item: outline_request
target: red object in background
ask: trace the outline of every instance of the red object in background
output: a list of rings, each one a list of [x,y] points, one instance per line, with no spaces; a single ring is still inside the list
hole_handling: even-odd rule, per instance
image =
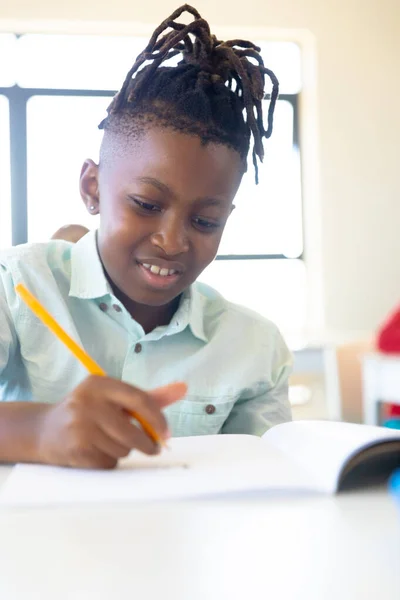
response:
[[[389,317],[384,323],[378,331],[377,338],[377,346],[380,352],[400,355],[400,306]]]
[[[400,417],[400,406],[398,405],[389,405],[388,408],[388,417]]]
[[[380,352],[390,354],[400,354],[400,307],[398,307],[389,317],[384,323],[378,331],[376,344]],[[386,410],[387,418],[400,416],[400,405],[387,405]]]

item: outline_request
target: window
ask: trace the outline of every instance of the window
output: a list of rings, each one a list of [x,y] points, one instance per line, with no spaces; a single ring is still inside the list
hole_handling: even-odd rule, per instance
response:
[[[300,168],[299,151],[293,148],[294,124],[294,106],[287,101],[281,99],[277,104],[274,119],[274,134],[265,145],[266,152],[264,162],[259,168],[259,184],[255,185],[254,170],[250,156],[247,172],[244,176],[235,201],[235,208],[228,222],[220,249],[220,254],[249,255],[283,255],[289,257],[299,257],[302,253],[302,230]],[[286,217],[290,214],[291,218]]]
[[[92,228],[97,226],[96,220],[88,215],[80,199],[78,186],[80,169],[85,157],[97,159],[101,133],[97,128],[114,93],[120,86],[135,57],[147,43],[143,38],[27,34],[20,36],[0,33],[0,52],[9,59],[2,66],[0,76],[0,172],[1,176],[0,219],[1,245],[9,245],[12,237],[13,243],[44,241],[64,223],[78,222]],[[273,137],[265,143],[265,160],[259,171],[260,184],[256,187],[251,159],[235,202],[236,208],[228,223],[217,259],[202,275],[201,279],[217,288],[229,299],[249,306],[278,322],[284,328],[297,328],[304,322],[306,307],[306,270],[302,259],[303,241],[300,155],[298,133],[298,101],[301,90],[301,59],[299,46],[288,42],[261,42],[262,54],[267,65],[276,72],[280,80],[280,98],[277,103]]]
[[[101,133],[96,126],[103,118],[111,98],[91,97],[33,95],[27,102],[27,154],[28,176],[28,241],[42,241],[48,239],[62,225],[68,223],[79,223],[91,228],[97,223],[87,212],[79,196],[79,174],[84,160],[89,157],[96,160],[101,139]]]
[[[215,288],[226,298],[232,301],[246,306],[267,317],[288,332],[298,331],[299,325],[304,323],[306,312],[306,273],[304,262],[299,259],[279,259],[275,260],[267,259],[250,259],[240,260],[218,260],[213,262],[203,273],[200,277],[201,280]]]
[[[0,248],[11,246],[11,197],[10,174],[10,163],[9,130],[9,112],[8,99],[4,96],[0,96],[0,186]]]

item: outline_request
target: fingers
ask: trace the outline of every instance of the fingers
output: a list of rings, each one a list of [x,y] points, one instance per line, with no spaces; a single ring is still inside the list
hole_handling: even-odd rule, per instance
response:
[[[153,437],[165,440],[170,436],[162,408],[182,398],[187,393],[187,386],[183,383],[176,383],[148,392],[143,391],[128,384],[108,377],[90,376],[65,400],[64,414],[67,439],[72,443],[67,454],[71,454],[73,466],[85,467],[108,468],[114,467],[119,458],[127,456],[132,448],[149,455],[157,454],[160,450],[159,444],[154,441]],[[143,424],[132,423],[132,418]],[[56,441],[57,447],[60,442]]]
[[[75,453],[68,453],[68,461],[60,463],[66,466],[84,469],[112,469],[116,467],[118,459],[111,456],[108,453],[104,452],[92,444],[87,446],[83,449],[81,448]]]
[[[101,443],[101,449],[105,451],[109,448],[111,456],[118,458],[125,456],[134,448],[146,454],[152,455],[158,453],[160,449],[158,444],[153,441],[141,428],[136,426],[131,422],[131,418],[126,412],[121,410],[115,405],[110,403],[104,407],[100,414],[94,417],[98,428],[101,432],[103,437],[109,439],[112,444]],[[111,449],[115,446],[115,450]]]
[[[179,383],[174,383],[152,390],[148,393],[153,400],[157,403],[157,405],[161,408],[165,407],[181,399],[187,394],[187,385],[182,382],[177,382]]]
[[[95,430],[93,436],[93,445],[100,451],[107,456],[116,461],[121,458],[126,457],[130,452],[132,448],[123,445],[117,442],[103,431],[99,426],[95,426]]]
[[[153,399],[150,394],[123,382],[107,377],[91,376],[82,384],[83,388],[82,393],[88,397],[92,410],[96,412],[96,398],[99,397],[127,411],[133,417],[137,414],[147,423],[148,423],[160,438],[166,439],[169,435],[166,419],[162,413],[159,406]],[[105,422],[104,417],[101,426],[104,430]],[[99,411],[100,416],[103,411]]]

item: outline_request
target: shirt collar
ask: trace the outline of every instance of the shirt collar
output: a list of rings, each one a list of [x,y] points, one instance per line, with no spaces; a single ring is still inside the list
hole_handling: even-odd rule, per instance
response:
[[[204,313],[203,298],[196,286],[196,284],[194,284],[184,292],[179,306],[168,327],[171,333],[177,333],[178,331],[182,331],[187,327],[189,327],[195,337],[205,342],[209,342],[204,330]]]
[[[96,231],[90,231],[74,245],[71,251],[71,279],[69,295],[73,297],[84,299],[92,299],[99,298],[112,293],[110,286],[105,276],[98,252],[96,240]]]
[[[69,296],[84,299],[94,299],[113,294],[111,288],[105,276],[98,252],[96,238],[96,231],[90,231],[74,245],[71,251],[71,279]],[[209,342],[204,330],[204,300],[195,283],[183,293],[180,304],[169,325],[164,328],[158,328],[148,336],[155,334],[163,330],[163,335],[170,335],[180,332],[189,327],[195,337],[205,342]]]

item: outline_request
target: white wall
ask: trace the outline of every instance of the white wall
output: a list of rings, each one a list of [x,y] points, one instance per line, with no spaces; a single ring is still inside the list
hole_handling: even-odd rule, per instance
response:
[[[224,0],[196,0],[196,6],[213,25],[228,27],[256,27],[308,29],[315,37],[317,54],[318,145],[320,151],[317,178],[320,182],[318,201],[321,213],[323,288],[323,298],[326,326],[331,329],[369,330],[373,328],[400,298],[400,185],[398,160],[400,141],[400,4],[399,0],[263,0],[247,0],[243,2]],[[0,0],[0,19],[56,19],[104,21],[103,31],[112,26],[109,21],[129,21],[156,24],[178,5],[178,0],[154,0],[150,2],[130,2],[119,0],[100,4],[97,0],[71,0],[67,3],[58,3],[53,0],[14,0],[11,7],[9,0]]]

